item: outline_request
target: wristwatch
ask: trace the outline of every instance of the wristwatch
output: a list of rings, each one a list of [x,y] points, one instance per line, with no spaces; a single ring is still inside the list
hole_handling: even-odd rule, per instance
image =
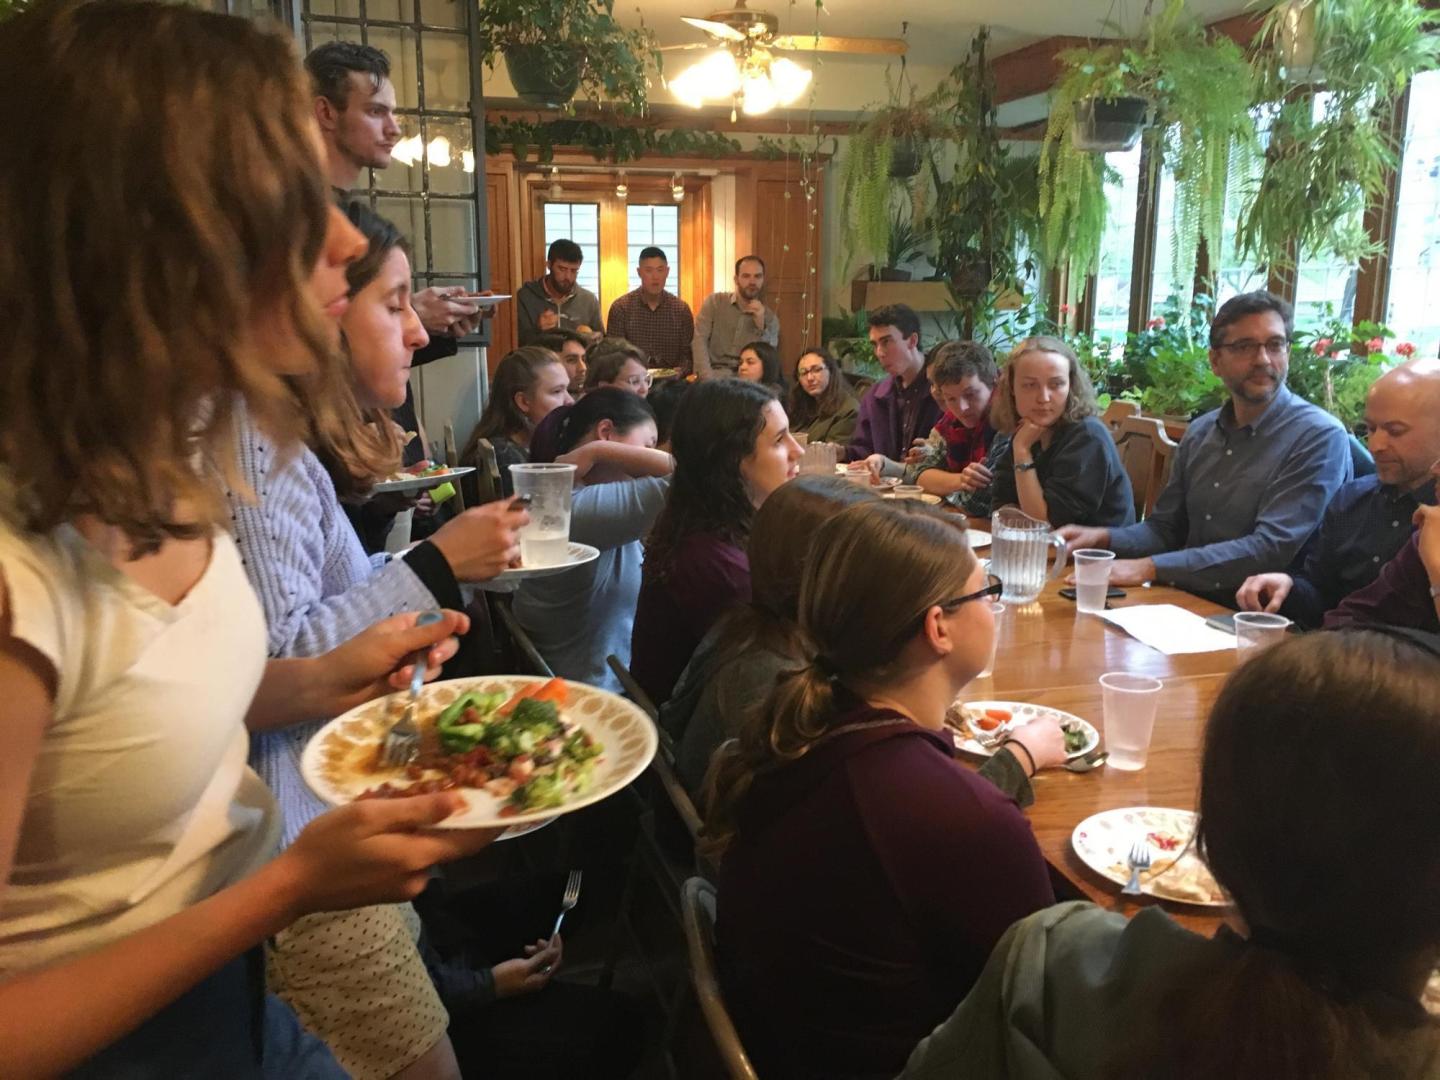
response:
[[[1440,599],[1440,584],[1430,586],[1430,595],[1432,599]]]
[[[1014,466],[1017,472],[1023,472],[1035,470],[1037,466],[1035,462],[1031,461],[1032,462],[1018,463]]]

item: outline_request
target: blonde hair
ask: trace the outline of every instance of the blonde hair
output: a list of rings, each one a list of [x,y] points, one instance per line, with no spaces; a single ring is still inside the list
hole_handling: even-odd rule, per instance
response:
[[[1022,340],[1012,350],[1000,374],[990,409],[990,423],[998,432],[1011,435],[1019,428],[1021,421],[1014,404],[1014,386],[1016,366],[1019,359],[1029,353],[1040,352],[1055,354],[1067,359],[1069,388],[1060,423],[1076,423],[1088,417],[1097,415],[1100,411],[1093,386],[1073,349],[1060,338],[1040,334]]]
[[[717,863],[737,831],[739,809],[756,775],[799,758],[830,732],[838,713],[836,688],[883,684],[899,675],[903,649],[914,638],[926,611],[953,598],[977,567],[968,543],[964,517],[942,513],[917,502],[872,500],[842,509],[814,531],[800,584],[797,624],[809,663],[781,676],[764,706],[745,719],[738,736],[717,750],[707,781],[708,817],[701,850]]]
[[[286,38],[243,20],[164,3],[57,0],[35,6],[0,25],[0,64],[13,98],[44,107],[44,119],[10,125],[0,168],[0,510],[20,530],[43,532],[85,514],[124,531],[136,554],[152,551],[168,538],[202,535],[224,516],[223,482],[234,477],[233,418],[237,404],[282,442],[301,431],[297,402],[267,363],[259,322],[293,326],[317,372],[333,361],[322,314],[306,287],[324,241],[329,198],[314,139],[308,83]]]

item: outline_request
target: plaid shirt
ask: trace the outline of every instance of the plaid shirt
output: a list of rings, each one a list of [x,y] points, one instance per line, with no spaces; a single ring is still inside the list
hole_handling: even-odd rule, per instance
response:
[[[934,430],[944,441],[947,453],[946,468],[952,472],[961,472],[969,464],[983,462],[996,433],[989,423],[988,414],[978,427],[967,428],[947,410],[936,423]]]
[[[652,367],[675,368],[687,375],[692,367],[692,344],[694,336],[694,319],[688,304],[667,291],[662,291],[658,305],[652,310],[646,302],[641,290],[637,289],[617,299],[612,303],[607,321],[607,332],[610,336],[624,338],[644,350]]]

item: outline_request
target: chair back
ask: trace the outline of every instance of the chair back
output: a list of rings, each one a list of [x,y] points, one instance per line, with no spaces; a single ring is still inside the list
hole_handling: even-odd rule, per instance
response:
[[[723,999],[715,965],[714,932],[716,912],[716,894],[713,886],[703,878],[693,876],[684,883],[682,895],[683,924],[687,945],[691,978],[708,1030],[731,1080],[758,1080],[757,1073],[751,1064]]]
[[[476,441],[476,445],[470,460],[461,460],[460,464],[474,467],[476,471],[462,479],[462,486],[469,496],[473,496],[474,505],[481,505],[494,501],[500,497],[502,490],[498,463],[493,445],[489,439],[481,438]]]
[[[445,463],[450,469],[458,468],[461,464],[456,444],[453,423],[446,422],[443,430]],[[466,508],[466,501],[464,492],[465,486],[462,482],[455,490],[455,510],[462,513]]]
[[[1176,444],[1167,433],[1164,424],[1159,418],[1136,416],[1122,420],[1117,445],[1121,460],[1130,478],[1134,496],[1137,519],[1143,519],[1152,511],[1160,493],[1168,480]]]
[[[661,785],[674,810],[690,835],[692,844],[696,843],[703,826],[703,821],[688,791],[680,780],[675,767],[675,754],[673,741],[667,731],[659,725],[659,712],[655,705],[621,661],[613,654],[607,657],[607,662],[629,697],[642,708],[656,725],[658,736],[658,751],[651,764],[651,770]]]
[[[1119,399],[1114,399],[1106,408],[1101,418],[1106,425],[1114,439],[1118,442],[1121,434],[1120,430],[1122,422],[1127,418],[1140,416],[1140,408],[1137,403]]]

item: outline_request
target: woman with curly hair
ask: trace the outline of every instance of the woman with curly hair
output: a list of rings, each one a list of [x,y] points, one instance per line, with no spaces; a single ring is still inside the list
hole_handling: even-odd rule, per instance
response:
[[[796,384],[789,393],[787,408],[793,432],[807,434],[809,442],[848,443],[858,421],[858,401],[850,389],[838,364],[830,353],[822,347],[814,347],[801,354],[796,367]]]
[[[637,680],[656,703],[665,702],[699,642],[727,609],[750,598],[750,579],[745,547],[754,513],[770,493],[797,474],[802,450],[789,432],[787,417],[771,390],[736,378],[698,383],[683,400],[676,414],[672,441],[675,469],[666,503],[646,543],[642,580],[632,639],[632,669]]]

